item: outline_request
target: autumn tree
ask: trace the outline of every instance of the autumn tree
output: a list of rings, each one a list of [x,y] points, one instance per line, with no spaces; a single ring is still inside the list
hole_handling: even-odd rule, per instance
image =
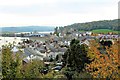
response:
[[[87,65],[86,69],[89,73],[90,71],[91,76],[92,74],[94,78],[106,78],[111,79],[120,77],[120,75],[118,71],[118,68],[120,65],[118,61],[119,60],[118,57],[120,54],[118,52],[118,47],[119,43],[118,45],[117,41],[114,41],[114,44],[109,47],[106,46],[105,49],[106,47],[106,51],[107,53],[105,54],[100,52],[100,50],[98,49],[100,46],[101,45],[94,40],[92,40],[91,43],[88,56],[91,57],[92,60],[94,60],[93,62]]]

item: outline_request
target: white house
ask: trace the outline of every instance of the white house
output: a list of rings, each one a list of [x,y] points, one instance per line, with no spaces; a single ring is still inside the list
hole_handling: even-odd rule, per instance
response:
[[[93,33],[91,32],[86,32],[86,34],[91,35]]]
[[[10,50],[14,53],[18,52],[20,50],[18,48],[14,46],[12,50]]]

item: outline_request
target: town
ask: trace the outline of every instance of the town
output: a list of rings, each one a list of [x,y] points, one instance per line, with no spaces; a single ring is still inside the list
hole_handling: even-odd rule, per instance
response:
[[[101,79],[110,80],[119,80],[120,76],[120,64],[119,60],[120,54],[120,27],[119,29],[120,23],[120,1],[116,0],[1,0],[0,3],[0,80],[18,80],[16,79],[25,80],[65,80],[92,80],[96,79],[101,80]]]
[[[120,38],[118,35],[110,33],[108,34],[95,34],[89,31],[83,32],[81,32],[71,28],[69,32],[64,32],[66,31],[59,32],[59,30],[54,31],[56,32],[50,33],[41,33],[37,32],[29,33],[14,33],[15,37],[1,37],[0,41],[1,41],[0,43],[2,43],[1,46],[1,51],[3,46],[3,50],[5,45],[10,46],[11,51],[15,54],[17,54],[20,50],[23,53],[22,56],[23,57],[22,64],[25,65],[29,63],[34,60],[36,60],[43,61],[45,65],[47,65],[48,68],[44,69],[43,72],[43,73],[47,74],[49,71],[51,69],[58,72],[64,67],[63,57],[62,57],[69,47],[71,42],[71,40],[75,39],[80,41],[80,45],[84,44],[88,46],[88,48],[92,40],[99,40],[99,42],[103,41],[109,41],[112,43],[107,43],[107,45],[114,44],[114,41],[118,41]]]

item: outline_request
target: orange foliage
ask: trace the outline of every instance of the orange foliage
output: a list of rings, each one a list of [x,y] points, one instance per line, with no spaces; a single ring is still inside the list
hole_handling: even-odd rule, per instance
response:
[[[105,47],[106,49],[107,54],[103,53],[100,53],[99,49],[98,51],[98,47],[101,45],[99,43],[94,40],[92,40],[91,43],[88,54],[89,57],[92,57],[90,58],[95,60],[91,63],[87,65],[86,70],[92,74],[94,78],[116,78],[120,77],[117,75],[119,74],[118,70],[118,66],[120,66],[120,63],[117,61],[119,60],[118,56],[120,56],[120,53],[118,51],[118,46],[120,46],[120,44],[116,43],[118,42],[116,40],[113,45],[109,48],[110,47]]]

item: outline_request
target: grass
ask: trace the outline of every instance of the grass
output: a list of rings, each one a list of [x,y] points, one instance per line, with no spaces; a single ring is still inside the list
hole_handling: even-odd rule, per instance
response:
[[[107,29],[95,29],[97,30],[92,30],[93,33],[105,33],[105,34],[109,32],[118,33],[120,31],[116,31]]]
[[[108,32],[112,32],[118,34],[120,31],[116,31],[108,29],[95,29],[97,30],[93,30],[90,32],[97,33],[102,33],[107,34]],[[81,30],[80,32],[87,32],[82,30]],[[89,31],[88,30],[88,32],[89,32]]]

